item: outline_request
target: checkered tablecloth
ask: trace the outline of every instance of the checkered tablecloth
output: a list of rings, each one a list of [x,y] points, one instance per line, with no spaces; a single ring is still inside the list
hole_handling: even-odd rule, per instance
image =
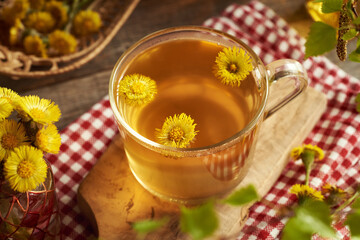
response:
[[[360,81],[348,75],[324,57],[319,57],[303,60],[304,54],[304,39],[272,10],[257,1],[253,1],[246,5],[231,5],[219,16],[206,20],[203,25],[235,35],[249,45],[258,54],[265,64],[277,59],[290,58],[301,61],[307,70],[311,87],[326,94],[328,101],[327,109],[311,133],[306,139],[305,143],[315,144],[324,149],[326,154],[323,161],[316,163],[315,168],[311,175],[310,185],[319,189],[326,181],[346,189],[350,189],[360,182],[360,165],[359,161],[360,149],[360,114],[356,112],[355,96],[360,90]],[[61,132],[62,144],[60,153],[56,155],[48,155],[53,167],[63,220],[63,231],[64,239],[87,239],[94,237],[91,232],[90,226],[86,219],[81,215],[76,199],[77,190],[80,183],[110,143],[116,134],[117,130],[107,96]],[[304,169],[301,164],[290,162],[270,191],[264,198],[268,203],[257,203],[250,210],[250,215],[242,231],[239,235],[238,239],[278,239],[287,219],[278,218],[274,209],[293,204],[296,200],[288,191],[293,184],[303,183],[305,176]],[[340,239],[348,239],[346,228],[338,228]]]

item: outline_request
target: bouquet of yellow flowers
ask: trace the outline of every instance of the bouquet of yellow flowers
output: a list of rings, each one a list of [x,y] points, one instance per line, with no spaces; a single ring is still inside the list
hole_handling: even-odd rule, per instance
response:
[[[6,3],[0,10],[0,30],[2,37],[0,37],[0,42],[5,45],[14,49],[20,49],[27,54],[45,58],[49,56],[59,56],[74,53],[77,49],[78,41],[99,31],[102,24],[101,18],[97,12],[90,10],[82,10],[91,1],[87,0],[57,1],[56,0],[13,0]]]
[[[54,122],[58,121],[61,115],[59,107],[50,100],[42,99],[37,96],[20,96],[12,90],[0,87],[0,182],[4,180],[8,181],[10,186],[14,191],[23,192],[34,190],[46,179],[48,166],[43,156],[44,152],[51,153],[58,153],[61,145],[61,139]]]

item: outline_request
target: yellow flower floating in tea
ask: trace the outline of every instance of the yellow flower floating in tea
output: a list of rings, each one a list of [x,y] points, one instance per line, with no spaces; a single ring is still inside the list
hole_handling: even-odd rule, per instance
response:
[[[49,124],[58,121],[61,115],[61,113],[59,107],[52,102],[51,100],[45,99],[41,99],[37,96],[25,96],[20,99],[19,104],[21,107],[20,113],[24,116],[23,117],[26,121],[31,120],[37,123],[42,124]]]
[[[14,120],[10,120],[6,119],[4,121],[0,122],[0,161],[3,159],[7,158],[12,151],[17,147],[24,145],[28,145],[30,144],[29,140],[30,140],[28,136],[26,136],[26,130],[24,125],[20,122],[19,123]]]
[[[139,74],[132,74],[130,75],[126,75],[120,82],[118,88],[118,92],[120,97],[124,98],[126,103],[130,105],[142,105],[151,102],[154,98],[157,93],[157,89],[156,82],[149,77]]]
[[[156,138],[160,144],[167,146],[179,148],[184,148],[188,147],[194,139],[198,131],[194,130],[196,125],[193,119],[189,116],[182,112],[180,115],[175,114],[172,118],[171,116],[167,117],[161,129],[156,129]]]
[[[235,86],[240,87],[241,81],[245,79],[253,69],[250,56],[241,48],[234,47],[225,48],[221,51],[218,54],[215,61],[214,73],[217,78],[220,79],[223,84],[229,85],[233,87]]]
[[[296,184],[292,186],[290,190],[290,193],[295,194],[299,200],[300,203],[309,198],[316,200],[322,201],[324,198],[324,197],[321,193],[321,192],[314,189],[307,185],[304,185]]]
[[[47,175],[47,165],[43,157],[43,152],[40,150],[32,146],[20,146],[13,151],[9,156],[4,164],[4,173],[6,180],[7,178],[12,189],[19,192],[25,192],[30,189],[34,189],[40,184],[44,182]]]

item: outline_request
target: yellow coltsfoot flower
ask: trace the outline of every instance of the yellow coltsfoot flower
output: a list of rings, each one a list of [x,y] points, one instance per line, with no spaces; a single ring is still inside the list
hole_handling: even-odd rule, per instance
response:
[[[322,186],[322,193],[324,196],[328,196],[326,197],[326,201],[331,207],[331,205],[334,206],[339,204],[345,200],[349,194],[342,189],[334,185],[329,184],[331,183],[327,183]]]
[[[11,5],[5,6],[6,7],[2,8],[1,13],[0,15],[2,19],[10,25],[14,25],[16,19],[23,19],[26,15],[26,14],[29,9],[29,4],[28,0],[16,0],[14,1],[10,1],[11,3]]]
[[[47,33],[51,32],[54,28],[55,24],[55,20],[53,18],[50,13],[37,11],[30,14],[28,16],[25,23],[27,27],[32,28],[36,30],[41,33]]]
[[[217,78],[220,79],[223,84],[229,85],[233,87],[235,86],[240,87],[241,81],[245,79],[253,69],[250,56],[246,53],[244,49],[236,47],[230,48],[225,48],[221,51],[218,54],[215,61],[214,73]]]
[[[76,35],[81,36],[85,36],[98,32],[101,26],[102,26],[102,22],[99,14],[96,12],[89,10],[83,10],[78,13],[75,17],[73,21],[73,28]]]
[[[33,54],[33,55],[45,58],[47,57],[46,48],[42,40],[39,36],[35,36],[29,35],[25,37],[23,45],[24,45],[25,52],[28,54]]]
[[[300,204],[304,202],[306,199],[310,198],[316,200],[322,201],[324,198],[324,197],[321,193],[321,192],[314,189],[307,185],[296,184],[291,187],[290,192],[291,193],[296,195]]]
[[[15,107],[17,103],[21,97],[15,92],[10,89],[2,87],[0,87],[0,98],[6,99],[7,101]]]
[[[41,99],[37,96],[25,96],[20,99],[19,104],[19,108],[18,112],[22,115],[23,119],[27,120],[31,120],[37,123],[45,125],[48,124],[53,123],[59,120],[61,113],[59,107],[50,100],[46,99]]]
[[[55,53],[56,54],[60,55],[64,55],[72,53],[76,51],[77,43],[77,42],[76,38],[72,35],[64,31],[58,30],[56,30],[50,34],[49,35],[49,46]]]
[[[0,87],[0,121],[8,117],[17,105],[18,102],[20,98],[20,96],[16,93],[10,89]]]
[[[176,115],[176,114],[172,117],[167,117],[161,129],[157,129],[155,134],[157,139],[160,144],[167,146],[179,148],[184,148],[188,147],[194,139],[198,132],[194,129],[196,125],[191,117],[186,115],[185,113],[181,113],[180,115]]]
[[[9,33],[9,41],[10,45],[14,46],[20,42],[21,42],[22,36],[24,31],[24,27],[21,21],[17,18],[15,21],[14,25],[10,28]]]
[[[146,104],[152,101],[157,93],[157,89],[156,82],[149,77],[139,74],[132,74],[130,75],[126,75],[120,82],[118,88],[118,93],[120,97],[124,98],[126,103],[130,105],[141,105]]]
[[[49,153],[56,154],[58,153],[60,148],[61,142],[61,138],[55,125],[53,124],[49,124],[49,125],[45,127],[45,126],[36,133],[35,146],[44,151]]]
[[[324,157],[324,153],[322,149],[315,145],[308,144],[302,146],[293,148],[290,154],[293,159],[296,160],[301,159],[305,167],[306,171],[306,175],[305,184],[308,185],[309,183],[310,171],[311,173],[313,162],[315,161],[319,161],[323,159]]]
[[[45,6],[45,11],[50,13],[53,18],[55,21],[56,28],[61,28],[67,23],[68,19],[67,11],[68,11],[67,7],[64,5],[62,1],[56,1],[52,0],[48,2],[47,2]]]
[[[24,145],[28,145],[30,144],[29,140],[30,140],[28,136],[26,134],[26,130],[23,124],[20,121],[19,123],[14,120],[10,120],[6,119],[4,121],[0,122],[0,161],[7,158],[14,149],[20,146]]]
[[[47,165],[43,157],[43,152],[35,147],[29,146],[20,146],[13,151],[6,160],[4,164],[4,172],[5,178],[9,183],[12,189],[19,192],[24,192],[36,189],[37,186],[44,182],[47,175]]]
[[[331,183],[327,183],[323,185],[322,188],[322,192],[325,193],[343,193],[344,191],[344,190],[335,186],[330,184]]]
[[[0,121],[2,121],[6,118],[9,117],[13,110],[13,106],[4,98],[0,98]]]
[[[30,6],[32,9],[41,10],[42,7],[44,6],[45,0],[29,0]]]

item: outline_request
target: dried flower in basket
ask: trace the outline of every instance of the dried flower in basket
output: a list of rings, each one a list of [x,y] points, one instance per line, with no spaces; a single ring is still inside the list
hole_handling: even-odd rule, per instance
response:
[[[0,43],[12,49],[21,50],[27,54],[43,58],[51,56],[60,56],[73,53],[77,51],[78,41],[98,32],[102,26],[102,22],[100,16],[97,12],[83,8],[89,5],[92,0],[80,0],[60,1],[52,0],[48,1],[40,0],[9,0],[0,10],[0,36],[1,34]]]
[[[10,187],[15,191],[24,192],[36,189],[40,184],[44,182],[47,175],[47,164],[43,156],[44,152],[53,153],[58,153],[61,145],[61,139],[57,129],[54,123],[59,120],[61,113],[57,105],[50,100],[42,99],[37,96],[20,96],[12,90],[5,88],[0,88],[0,177],[9,182]]]

